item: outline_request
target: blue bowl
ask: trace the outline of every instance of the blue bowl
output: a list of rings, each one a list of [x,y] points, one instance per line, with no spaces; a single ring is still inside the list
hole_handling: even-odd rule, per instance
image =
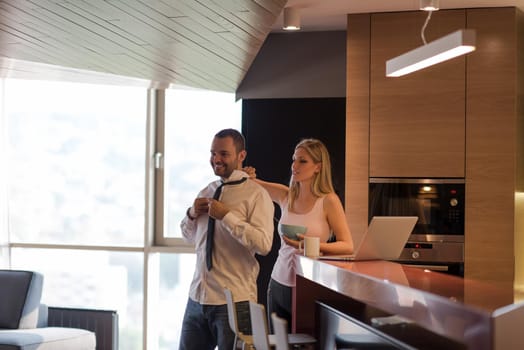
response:
[[[296,234],[303,234],[306,232],[307,228],[308,227],[296,225],[284,224],[279,223],[278,228],[280,234],[294,240],[299,240],[299,239]]]

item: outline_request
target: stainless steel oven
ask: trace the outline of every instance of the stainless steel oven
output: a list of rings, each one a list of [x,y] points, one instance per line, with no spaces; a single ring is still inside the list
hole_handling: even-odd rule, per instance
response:
[[[404,263],[463,276],[464,258],[464,232],[465,186],[464,179],[451,178],[443,179],[394,178],[371,178],[369,185],[369,220],[374,216],[407,216],[416,215],[419,219],[398,261]]]

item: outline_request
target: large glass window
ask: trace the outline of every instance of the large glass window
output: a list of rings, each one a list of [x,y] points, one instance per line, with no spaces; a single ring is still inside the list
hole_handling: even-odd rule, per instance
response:
[[[119,348],[129,350],[164,350],[177,348],[184,311],[196,258],[189,246],[180,244],[179,224],[198,192],[209,182],[216,179],[209,163],[210,146],[214,134],[222,128],[241,128],[241,103],[234,102],[234,94],[207,91],[170,89],[165,92],[165,113],[159,113],[156,130],[166,141],[157,151],[164,154],[163,183],[165,190],[152,195],[154,177],[150,177],[152,164],[147,163],[157,135],[147,135],[155,123],[147,113],[156,109],[145,88],[7,79],[2,81],[0,132],[0,161],[5,165],[0,173],[0,267],[41,271],[44,276],[44,293],[41,301],[51,306],[110,309],[119,313]],[[167,247],[150,246],[153,226],[175,246]],[[165,205],[160,216],[149,206],[152,196]]]
[[[221,129],[228,128],[241,129],[241,102],[235,102],[235,95],[231,93],[223,93],[210,91],[170,89],[166,91],[165,126],[165,166],[164,237],[181,237],[179,225],[188,207],[191,206],[199,191],[210,182],[216,179],[209,162],[210,158],[210,148],[213,136]]]
[[[135,88],[9,79],[5,81],[5,95],[4,104],[8,141],[8,197],[10,242],[16,242],[106,245],[143,245],[144,216],[145,136],[147,95],[145,88]]]
[[[183,317],[189,292],[189,286],[193,276],[193,270],[191,267],[195,266],[195,254],[181,254],[159,253],[150,256],[150,264],[149,275],[151,287],[149,291],[149,307],[148,336],[152,340],[148,349],[169,350],[174,349],[178,349]]]
[[[111,310],[116,310],[118,314],[119,334],[119,349],[132,350],[142,349],[143,295],[143,254],[133,252],[88,251],[13,248],[11,266],[15,269],[24,269],[40,271],[44,277],[44,283],[42,299],[43,303],[50,306],[88,308]]]
[[[7,172],[4,170],[0,172],[0,268],[9,268],[8,247],[7,213]],[[0,112],[0,164],[2,164],[2,169],[6,169],[8,165],[6,156],[7,136],[5,124],[5,119]],[[0,80],[0,111],[3,110],[2,106],[4,86],[3,80]]]

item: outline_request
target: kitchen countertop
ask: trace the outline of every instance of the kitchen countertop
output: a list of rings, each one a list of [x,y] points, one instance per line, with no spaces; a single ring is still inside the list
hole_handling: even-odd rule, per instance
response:
[[[442,336],[462,343],[473,349],[524,349],[524,337],[519,329],[524,322],[524,303],[513,303],[512,295],[508,294],[506,290],[486,283],[407,266],[392,262],[380,261],[343,262],[311,259],[300,255],[297,281],[296,296],[301,294],[299,279],[301,277],[327,289],[390,314],[407,318],[422,327]],[[300,319],[299,310],[296,319]],[[509,338],[514,343],[508,344]]]

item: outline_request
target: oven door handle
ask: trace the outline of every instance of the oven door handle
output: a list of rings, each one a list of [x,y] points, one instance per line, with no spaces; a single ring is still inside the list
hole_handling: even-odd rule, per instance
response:
[[[448,266],[444,265],[435,265],[413,264],[402,264],[405,266],[418,268],[431,270],[436,271],[447,271],[449,270]]]

